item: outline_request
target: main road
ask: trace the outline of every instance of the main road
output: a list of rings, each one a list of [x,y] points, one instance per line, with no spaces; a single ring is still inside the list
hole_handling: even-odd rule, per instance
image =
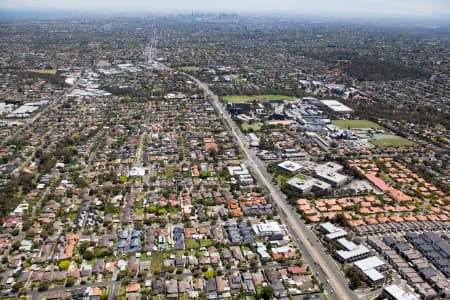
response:
[[[321,270],[318,270],[315,265],[311,265],[319,274],[323,272],[331,286],[326,285],[326,289],[330,291],[330,297],[337,299],[360,299],[349,288],[345,279],[335,265],[324,251],[319,243],[303,222],[286,201],[284,196],[272,182],[269,175],[261,162],[249,149],[246,145],[245,139],[230,117],[228,113],[226,113],[217,96],[211,91],[207,85],[191,75],[185,74],[192,80],[213,100],[213,104],[221,117],[227,124],[237,143],[254,173],[257,180],[267,188],[273,200],[278,206],[292,230],[301,241],[304,247],[316,265],[320,266]]]

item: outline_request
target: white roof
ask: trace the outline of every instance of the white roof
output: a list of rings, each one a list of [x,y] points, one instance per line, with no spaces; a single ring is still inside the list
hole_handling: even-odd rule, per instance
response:
[[[29,114],[39,109],[39,107],[35,106],[28,105],[24,105],[22,106],[21,106],[9,114],[8,117],[12,117],[24,115]]]
[[[20,204],[19,204],[14,211],[14,213],[21,213],[29,207],[28,204],[24,203]]]
[[[320,102],[324,105],[328,107],[330,109],[336,112],[340,112],[343,113],[347,112],[349,113],[354,111],[350,108],[335,100],[321,100]]]
[[[287,185],[288,184],[298,189],[305,190],[311,188],[315,185],[315,181],[310,179],[306,180],[303,180],[297,177],[293,177],[287,181]]]
[[[321,223],[319,226],[323,229],[329,233],[337,232],[343,229],[337,227],[333,224],[330,222],[324,222],[326,223]]]
[[[385,291],[395,299],[398,300],[417,300],[420,298],[418,298],[414,295],[410,293],[405,291],[398,286],[394,284],[387,286],[384,289]]]
[[[231,176],[235,176],[244,175],[250,174],[248,172],[247,166],[246,168],[245,164],[241,164],[240,166],[229,166],[228,169]]]
[[[266,249],[261,248],[257,248],[257,252],[261,257],[261,258],[265,259],[266,258],[270,258],[270,256],[266,250]]]
[[[331,188],[331,185],[323,181],[316,179],[312,179],[313,182],[315,187],[318,188],[323,189],[321,190],[326,190]]]
[[[146,168],[142,167],[139,167],[135,166],[133,167],[132,167],[130,172],[130,176],[135,177],[139,176],[141,177],[145,175]]]
[[[270,250],[274,253],[284,253],[289,251],[290,249],[290,247],[288,246],[283,246],[281,247],[273,248]]]
[[[356,244],[351,241],[348,240],[344,238],[341,238],[336,241],[343,246],[346,250],[350,250],[354,249],[358,247]]]
[[[352,258],[363,254],[370,253],[370,251],[367,247],[363,245],[359,245],[358,247],[353,249],[349,251],[342,250],[336,251],[336,254],[342,258],[344,260]]]
[[[248,136],[250,140],[260,141],[259,140],[259,139],[256,135],[255,133],[249,133]]]
[[[385,263],[380,259],[376,256],[372,256],[355,262],[354,265],[359,269],[362,271],[380,267],[385,265]]]
[[[263,233],[271,232],[272,233],[281,233],[281,229],[278,223],[276,222],[265,222],[267,223],[253,224],[252,227],[253,229],[256,234]]]
[[[344,230],[339,230],[341,231],[331,233],[326,235],[326,238],[332,240],[339,238],[345,237],[347,234],[348,233]]]
[[[373,269],[368,269],[363,271],[363,272],[371,281],[375,282],[381,280],[385,278],[384,275],[377,271],[376,269],[372,268]]]
[[[301,169],[302,167],[301,165],[295,162],[287,160],[281,163],[277,166],[283,169],[287,170],[291,172],[295,172]]]
[[[334,183],[338,184],[342,182],[347,180],[348,178],[347,176],[333,171],[321,169],[316,170],[316,172],[317,176],[330,181]]]
[[[337,172],[343,169],[343,166],[339,164],[332,162],[327,162],[327,163],[319,165],[316,168],[317,172],[319,170],[325,170]]]

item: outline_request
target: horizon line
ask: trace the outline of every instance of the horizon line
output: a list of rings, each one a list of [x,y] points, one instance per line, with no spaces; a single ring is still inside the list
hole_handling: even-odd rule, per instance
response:
[[[336,10],[324,11],[313,11],[292,12],[281,10],[270,10],[255,11],[248,10],[236,11],[224,9],[210,9],[206,10],[194,9],[190,10],[184,9],[166,9],[126,10],[112,9],[99,11],[94,9],[91,10],[78,8],[74,9],[65,9],[61,8],[49,9],[40,9],[28,8],[20,9],[0,8],[0,18],[49,18],[53,17],[64,18],[72,18],[76,16],[81,17],[80,13],[92,16],[103,17],[134,17],[167,16],[195,14],[235,14],[240,17],[253,16],[293,17],[298,16],[304,16],[319,17],[324,16],[328,17],[332,16],[339,19],[360,18],[369,17],[375,19],[405,18],[428,19],[435,18],[441,20],[443,18],[450,23],[450,13],[433,14],[407,13],[386,13],[362,11],[353,11],[345,12]],[[37,16],[31,16],[34,14],[41,14],[46,15],[41,17]]]

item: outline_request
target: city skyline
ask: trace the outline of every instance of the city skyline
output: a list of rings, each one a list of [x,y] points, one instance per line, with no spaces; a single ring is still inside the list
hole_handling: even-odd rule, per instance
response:
[[[169,13],[175,13],[193,11],[231,12],[287,14],[320,13],[330,14],[338,13],[373,15],[389,15],[440,16],[450,16],[450,2],[439,0],[425,1],[421,0],[405,1],[369,0],[363,1],[347,0],[336,2],[328,0],[322,0],[312,3],[305,1],[282,0],[275,2],[266,0],[260,1],[248,1],[242,2],[235,0],[218,3],[213,1],[197,0],[187,2],[172,0],[157,3],[138,0],[133,0],[125,2],[100,0],[92,1],[83,0],[79,1],[63,2],[48,0],[44,2],[33,0],[20,0],[12,2],[4,2],[0,4],[0,10],[19,10],[43,12],[48,11],[54,11],[75,12],[80,11],[98,14],[117,14],[156,13],[160,12]]]

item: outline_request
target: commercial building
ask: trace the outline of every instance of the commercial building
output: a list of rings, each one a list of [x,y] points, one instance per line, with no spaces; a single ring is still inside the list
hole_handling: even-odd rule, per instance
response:
[[[228,170],[231,176],[236,177],[234,178],[239,179],[239,182],[244,185],[248,185],[253,184],[254,181],[252,176],[250,174],[245,164],[242,164],[238,166],[232,166],[228,167]]]
[[[419,298],[414,295],[410,293],[405,291],[398,286],[394,284],[387,286],[384,288],[384,292],[389,299],[398,300],[418,300]]]
[[[299,164],[288,160],[283,162],[277,165],[280,169],[293,173],[297,172],[303,167]]]
[[[385,278],[386,277],[375,269],[372,269],[374,268],[363,271],[363,272],[366,276],[368,280],[368,282],[371,286],[379,284],[383,282],[384,282]]]
[[[370,285],[374,285],[383,282],[385,278],[384,275],[379,272],[380,271],[386,269],[386,264],[380,259],[376,256],[372,256],[367,258],[354,262],[354,266],[366,275],[368,279]]]
[[[283,158],[303,159],[305,159],[307,158],[307,154],[305,152],[297,150],[298,149],[284,149],[284,153],[282,155]]]
[[[325,233],[325,238],[329,240],[332,240],[341,238],[346,236],[348,234],[347,233],[344,229],[337,227],[331,223],[330,222],[326,222],[319,225],[319,229],[323,232]]]
[[[143,167],[139,167],[135,166],[136,167],[132,167],[130,171],[130,177],[143,177],[145,174],[147,169]]]
[[[342,186],[350,180],[351,179],[347,176],[338,173],[326,171],[318,171],[320,172],[316,172],[315,176],[319,179],[326,182],[330,184],[334,187],[338,187]]]
[[[238,166],[230,166],[229,165],[228,170],[231,176],[233,176],[248,175],[249,173],[247,167],[246,168],[245,164],[242,164]]]
[[[359,270],[364,271],[370,269],[375,269],[379,271],[386,270],[386,263],[376,256],[372,256],[355,262],[354,264]]]
[[[326,106],[326,107],[334,112],[339,113],[353,113],[353,110],[350,108],[335,100],[321,100],[320,102],[322,106]]]
[[[292,187],[299,191],[302,194],[306,194],[310,193],[313,189],[320,190],[327,190],[331,189],[331,185],[325,182],[318,180],[314,179],[310,179],[304,180],[297,177],[293,177],[287,181],[287,184]]]
[[[307,180],[303,180],[299,178],[295,177],[293,177],[287,181],[287,184],[292,187],[299,191],[301,194],[305,194],[310,193],[313,187],[314,187],[315,181],[311,179]]]
[[[344,250],[339,250],[334,253],[334,255],[339,262],[342,263],[350,263],[367,257],[370,256],[371,252],[370,251],[366,246],[362,245],[357,245],[353,243],[349,243],[347,244],[352,246],[348,249]]]
[[[250,147],[258,147],[260,142],[260,140],[256,135],[255,133],[249,133],[248,136],[249,143]]]
[[[340,171],[344,168],[340,165],[335,163],[330,162],[319,166],[315,168],[315,176],[319,179],[324,181],[330,184],[334,187],[339,187],[343,185],[349,181],[351,179],[347,176],[339,173],[337,172]]]
[[[31,116],[32,113],[39,109],[39,106],[29,105],[28,104],[26,105],[20,106],[20,107],[10,113],[7,117],[10,118],[26,118],[30,116]]]
[[[353,249],[357,247],[357,246],[354,242],[350,241],[345,238],[340,238],[336,240],[338,244],[342,246],[344,249],[348,250],[348,251]]]
[[[282,230],[280,226],[277,222],[265,222],[267,223],[252,224],[252,229],[256,237],[265,237],[278,236],[283,235]]]
[[[328,162],[324,164],[322,164],[317,166],[315,170],[318,171],[323,171],[338,172],[342,171],[344,167],[341,165],[337,163],[332,162]]]
[[[245,175],[240,175],[239,178],[240,183],[244,185],[249,185],[253,184],[254,181],[252,176],[249,174]]]

